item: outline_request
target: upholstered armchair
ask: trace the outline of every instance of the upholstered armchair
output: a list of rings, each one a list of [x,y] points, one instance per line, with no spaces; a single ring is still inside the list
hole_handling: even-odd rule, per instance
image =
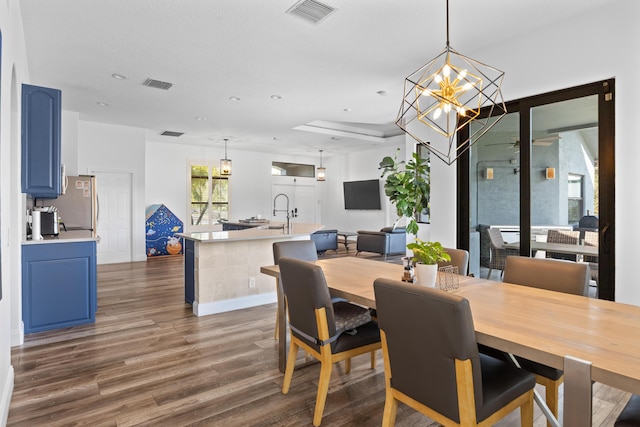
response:
[[[406,254],[406,230],[404,227],[400,228],[386,227],[378,231],[367,231],[359,230],[357,238],[357,251],[356,256],[360,252],[371,252],[378,253],[385,256],[402,254]]]
[[[325,230],[323,229],[311,234],[310,238],[315,244],[317,253],[321,254],[328,250],[332,250],[337,251],[338,245],[338,241],[337,236],[338,230],[333,229],[329,230]]]

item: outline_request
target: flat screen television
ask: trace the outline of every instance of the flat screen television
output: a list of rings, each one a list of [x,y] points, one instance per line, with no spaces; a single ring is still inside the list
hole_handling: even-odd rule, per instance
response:
[[[350,210],[381,210],[380,184],[378,179],[373,180],[343,182],[345,209]]]

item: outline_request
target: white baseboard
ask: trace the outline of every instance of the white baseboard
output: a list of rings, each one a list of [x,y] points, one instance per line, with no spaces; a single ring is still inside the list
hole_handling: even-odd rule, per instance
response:
[[[220,301],[211,302],[200,304],[196,302],[193,303],[193,313],[197,316],[202,316],[226,312],[241,309],[262,305],[269,304],[277,302],[277,296],[275,292],[271,292],[232,299]]]
[[[2,394],[0,397],[0,426],[6,426],[8,418],[8,414],[13,390],[14,386],[14,370],[12,365],[9,365],[5,376],[6,380],[3,386],[2,390]]]
[[[19,326],[20,330],[12,330],[11,333],[11,345],[12,347],[19,346],[23,344],[24,344],[24,323],[20,320]]]

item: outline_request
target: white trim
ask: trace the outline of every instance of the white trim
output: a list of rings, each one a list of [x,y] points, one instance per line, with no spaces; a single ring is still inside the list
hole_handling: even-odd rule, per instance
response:
[[[277,296],[275,292],[266,293],[219,301],[208,302],[200,304],[195,300],[193,304],[193,313],[197,316],[203,316],[258,306],[277,302]]]
[[[5,426],[7,423],[10,404],[12,394],[14,387],[14,370],[12,365],[8,365],[8,370],[6,374],[6,381],[2,389],[3,390],[0,402],[0,411],[1,416],[0,421],[0,425]]]
[[[19,323],[19,329],[17,330],[12,330],[11,333],[11,345],[12,347],[19,346],[24,344],[24,324],[22,320]]]

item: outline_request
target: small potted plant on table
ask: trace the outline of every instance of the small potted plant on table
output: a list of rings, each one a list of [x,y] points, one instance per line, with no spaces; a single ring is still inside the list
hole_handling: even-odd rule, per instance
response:
[[[451,261],[450,256],[443,247],[440,242],[426,242],[416,237],[414,242],[408,244],[407,248],[413,251],[413,256],[412,260],[415,264],[418,285],[431,287],[435,287],[435,285],[438,269],[438,262]]]

